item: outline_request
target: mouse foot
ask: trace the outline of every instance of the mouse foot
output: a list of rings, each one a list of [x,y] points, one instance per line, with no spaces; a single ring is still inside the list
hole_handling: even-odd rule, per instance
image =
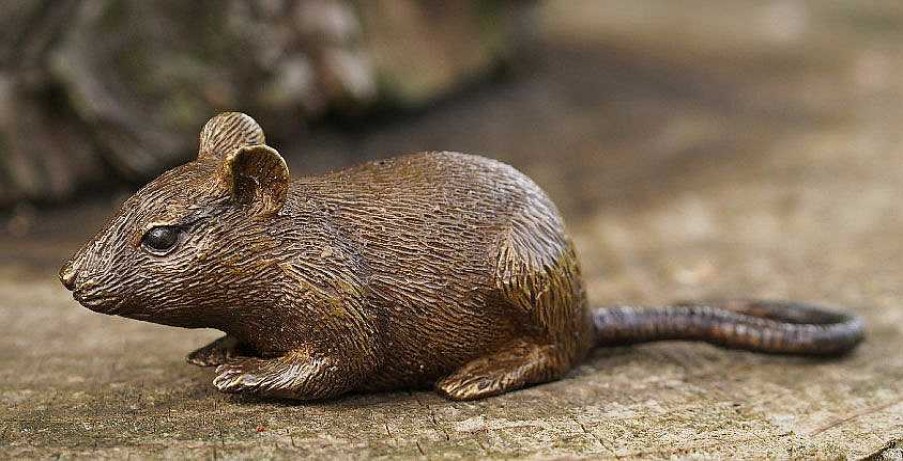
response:
[[[186,361],[191,364],[202,367],[210,367],[222,365],[233,359],[244,355],[248,355],[237,339],[234,337],[227,335],[214,341],[207,345],[192,352],[186,357]]]
[[[244,393],[265,397],[304,400],[316,400],[334,397],[347,391],[351,384],[347,378],[349,374],[339,365],[339,361],[331,357],[315,357],[305,352],[294,351],[279,357],[269,359],[250,357],[237,358],[217,367],[214,385],[221,391],[229,393]]]
[[[567,363],[555,353],[555,346],[532,343],[525,340],[514,342],[494,354],[476,359],[466,364],[449,376],[436,383],[436,391],[450,400],[473,400],[497,395],[521,388],[527,385],[550,381],[564,374],[567,370]]]

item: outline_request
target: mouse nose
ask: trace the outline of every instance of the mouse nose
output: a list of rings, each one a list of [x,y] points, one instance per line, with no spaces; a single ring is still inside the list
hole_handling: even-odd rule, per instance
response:
[[[71,261],[65,264],[60,270],[59,277],[63,285],[70,291],[74,290],[75,286],[76,279],[77,273]]]

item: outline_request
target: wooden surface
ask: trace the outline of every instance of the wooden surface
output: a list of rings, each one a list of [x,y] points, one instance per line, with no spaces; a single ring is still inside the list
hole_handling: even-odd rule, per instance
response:
[[[363,395],[317,404],[266,402],[218,394],[211,385],[212,373],[184,364],[183,355],[217,336],[217,332],[180,330],[94,314],[72,302],[54,275],[63,259],[92,234],[119,198],[96,200],[80,208],[21,214],[8,218],[0,246],[0,456],[37,457],[356,458],[485,458],[489,457],[692,458],[706,457],[857,458],[880,452],[888,459],[899,455],[903,431],[903,200],[903,49],[903,11],[893,2],[869,2],[867,9],[855,9],[852,2],[682,2],[625,0],[554,2],[546,6],[546,43],[536,65],[521,78],[466,93],[423,116],[392,121],[353,135],[321,128],[283,150],[289,153],[294,174],[311,174],[358,159],[421,149],[452,149],[487,154],[511,163],[534,177],[559,202],[575,238],[593,303],[656,303],[675,299],[740,295],[801,299],[845,305],[863,315],[870,326],[867,342],[848,358],[825,361],[764,356],[681,342],[601,350],[567,379],[484,401],[452,404],[428,392]]]

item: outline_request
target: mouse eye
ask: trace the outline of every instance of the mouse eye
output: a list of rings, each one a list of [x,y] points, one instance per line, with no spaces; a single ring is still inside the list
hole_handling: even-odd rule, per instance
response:
[[[148,230],[142,238],[142,245],[153,253],[160,254],[168,251],[175,247],[179,240],[182,232],[181,228],[177,226],[155,226]]]

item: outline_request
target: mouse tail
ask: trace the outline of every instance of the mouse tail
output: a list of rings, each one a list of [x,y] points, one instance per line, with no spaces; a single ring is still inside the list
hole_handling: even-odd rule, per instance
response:
[[[813,305],[794,302],[749,300],[726,300],[707,302],[686,302],[660,307],[646,307],[620,306],[596,309],[593,314],[598,346],[613,346],[665,340],[701,341],[727,348],[777,354],[827,356],[842,355],[854,349],[863,339],[864,324],[861,318],[852,314],[837,312]]]

